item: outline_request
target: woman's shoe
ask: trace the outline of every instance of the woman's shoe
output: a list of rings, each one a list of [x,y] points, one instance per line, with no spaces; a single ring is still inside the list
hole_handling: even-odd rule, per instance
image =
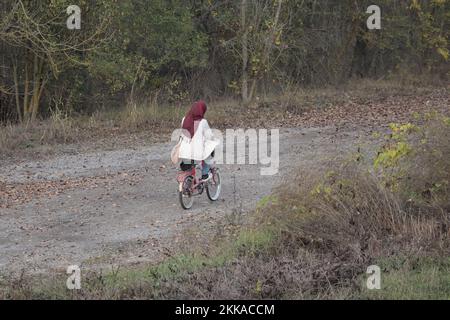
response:
[[[211,171],[210,173],[209,171],[208,175],[202,175],[202,182],[206,182],[210,180],[212,177]]]

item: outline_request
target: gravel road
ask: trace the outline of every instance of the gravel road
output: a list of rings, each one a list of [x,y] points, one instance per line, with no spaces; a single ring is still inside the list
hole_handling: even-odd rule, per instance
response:
[[[119,148],[115,150],[65,153],[38,160],[21,160],[1,164],[0,172],[0,184],[38,190],[28,199],[0,207],[0,272],[6,273],[22,271],[45,273],[64,270],[70,265],[80,265],[88,267],[106,267],[112,265],[131,265],[144,262],[157,262],[164,258],[168,251],[175,250],[183,240],[181,236],[184,230],[193,226],[200,228],[214,228],[219,220],[232,212],[247,212],[253,209],[258,201],[278,185],[299,166],[307,168],[316,164],[318,159],[329,158],[356,150],[359,143],[370,138],[370,130],[325,127],[327,128],[280,129],[280,172],[274,176],[261,176],[259,165],[220,165],[224,183],[221,198],[216,204],[209,202],[206,195],[196,198],[193,210],[183,211],[178,202],[175,177],[176,169],[168,159],[173,143],[162,143],[134,148]]]

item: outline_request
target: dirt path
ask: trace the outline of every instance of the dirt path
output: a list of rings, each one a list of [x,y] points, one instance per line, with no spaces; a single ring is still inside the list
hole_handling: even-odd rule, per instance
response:
[[[53,270],[63,270],[74,264],[95,267],[115,265],[128,265],[143,262],[155,262],[165,257],[168,250],[176,250],[183,230],[194,225],[200,228],[213,228],[218,220],[235,210],[245,212],[255,207],[256,203],[282,181],[284,176],[300,165],[306,167],[314,165],[318,160],[344,154],[357,149],[357,144],[370,138],[370,130],[326,128],[282,129],[280,139],[280,172],[275,176],[261,176],[259,165],[222,165],[223,185],[221,200],[216,203],[210,203],[205,196],[197,198],[193,210],[183,211],[178,203],[175,176],[176,169],[168,160],[172,143],[157,144],[136,149],[123,149],[57,156],[45,160],[27,161],[1,166],[0,171],[0,180],[15,197],[5,200],[0,208],[0,272],[10,272],[24,269],[28,272],[49,272]],[[24,196],[31,191],[31,197]]]
[[[74,264],[96,268],[160,261],[169,254],[180,249],[184,233],[194,226],[199,232],[217,229],[220,221],[234,212],[245,213],[253,209],[259,200],[267,195],[298,167],[306,169],[328,159],[344,156],[362,146],[362,151],[374,152],[372,128],[383,132],[381,125],[410,119],[414,112],[428,112],[433,108],[450,114],[448,90],[441,89],[421,95],[393,96],[360,104],[351,100],[344,104],[321,111],[315,110],[296,116],[290,113],[281,113],[283,125],[309,127],[302,129],[282,129],[280,140],[280,170],[276,176],[261,176],[259,165],[220,165],[224,183],[221,198],[217,203],[210,203],[205,196],[197,198],[193,210],[183,211],[178,203],[175,177],[176,168],[168,161],[172,143],[145,145],[146,139],[139,139],[133,143],[114,136],[111,141],[115,147],[111,150],[96,149],[95,143],[84,142],[76,145],[65,145],[52,149],[52,155],[31,159],[24,158],[0,160],[0,273],[19,272],[24,269],[29,273],[56,270],[64,272],[68,266]],[[268,124],[262,127],[277,127]],[[250,113],[245,119],[253,118]]]

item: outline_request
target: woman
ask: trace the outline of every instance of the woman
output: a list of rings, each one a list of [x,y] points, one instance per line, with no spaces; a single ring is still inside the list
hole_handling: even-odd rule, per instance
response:
[[[207,110],[206,102],[202,101],[197,101],[192,106],[182,121],[183,134],[181,136],[182,139],[179,152],[179,158],[182,159],[181,166],[182,170],[190,169],[193,163],[202,161],[202,180],[208,180],[210,172],[209,174],[210,167],[213,163],[214,150],[220,142],[215,139],[207,121],[204,117]]]

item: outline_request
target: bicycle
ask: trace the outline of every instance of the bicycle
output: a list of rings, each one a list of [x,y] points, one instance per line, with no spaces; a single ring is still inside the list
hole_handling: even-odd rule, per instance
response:
[[[197,170],[201,168],[198,164],[194,164],[189,171],[180,171],[177,175],[177,179],[179,186],[178,193],[179,191],[179,200],[183,209],[188,210],[192,208],[194,201],[194,197],[202,195],[205,190],[210,201],[217,201],[219,198],[221,190],[221,176],[218,168],[212,166],[210,170],[208,179],[204,180],[196,176]]]

